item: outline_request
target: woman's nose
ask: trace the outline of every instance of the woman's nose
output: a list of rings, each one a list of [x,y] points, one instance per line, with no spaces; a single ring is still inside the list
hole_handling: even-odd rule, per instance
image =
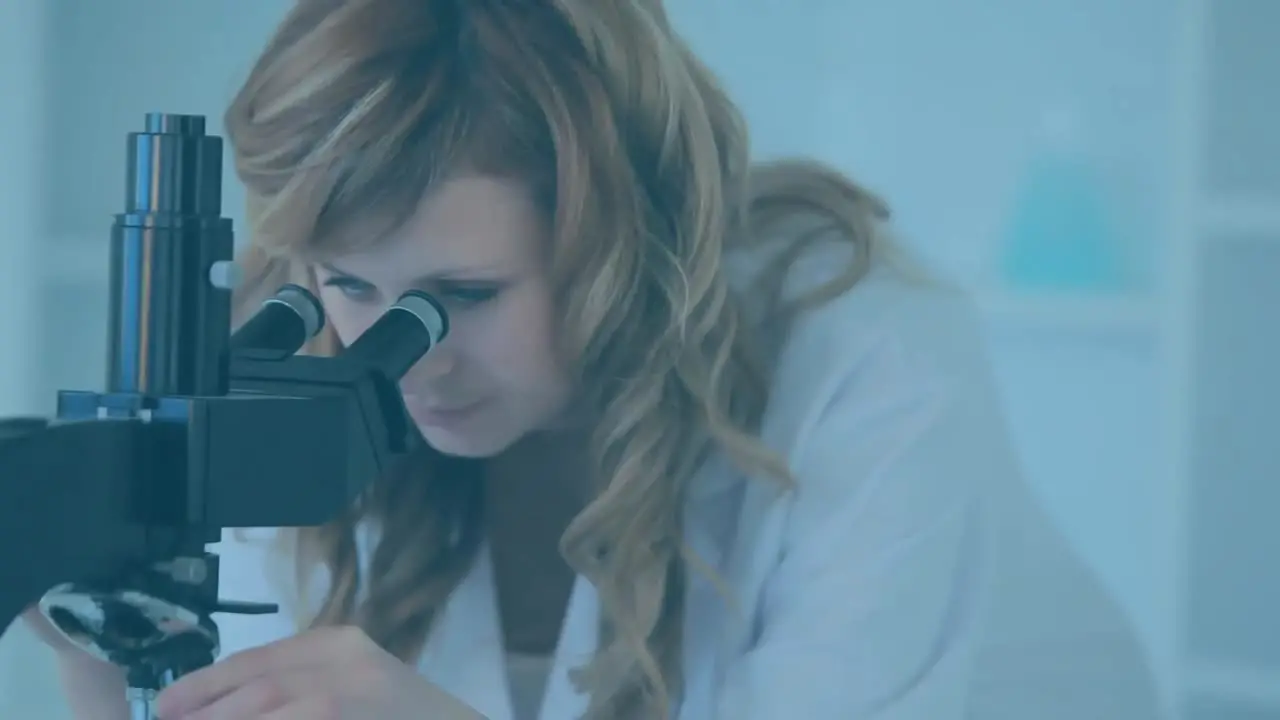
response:
[[[420,383],[437,381],[451,374],[457,363],[456,354],[443,342],[427,352],[410,370],[405,379],[416,385]]]

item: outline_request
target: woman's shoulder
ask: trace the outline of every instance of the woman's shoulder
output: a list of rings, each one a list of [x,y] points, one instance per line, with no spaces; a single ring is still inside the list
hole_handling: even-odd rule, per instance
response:
[[[875,258],[866,274],[850,289],[793,317],[785,333],[762,341],[775,343],[768,403],[758,433],[763,444],[790,468],[796,492],[777,496],[777,484],[750,482],[739,512],[747,526],[757,523],[773,507],[787,516],[815,521],[862,506],[870,495],[904,503],[894,511],[907,524],[912,514],[942,513],[985,492],[985,478],[1016,473],[976,311],[964,294],[928,277],[915,264],[883,252]],[[835,242],[813,246],[793,262],[786,277],[783,299],[801,297],[839,274],[851,259],[848,245]],[[736,277],[739,288],[749,287],[749,271]],[[707,487],[722,487],[731,474],[723,471],[720,482],[708,481]],[[734,474],[734,486],[747,479]]]
[[[835,353],[844,361],[856,364],[872,354],[894,347],[898,361],[911,363],[917,371],[948,373],[949,366],[960,360],[971,361],[982,354],[977,315],[969,298],[962,292],[888,259],[874,261],[865,275],[847,291],[802,313],[795,319],[784,353],[797,362],[820,351]],[[840,267],[836,252],[816,253],[798,263],[792,274],[797,289],[818,286],[831,267]]]
[[[903,252],[891,245],[875,253],[865,274],[847,290],[796,315],[775,339],[767,325],[756,324],[761,341],[773,357],[770,402],[766,417],[782,414],[798,422],[802,409],[813,410],[829,405],[834,397],[856,383],[860,388],[875,388],[875,397],[916,396],[924,390],[951,395],[964,392],[970,401],[985,401],[991,397],[988,360],[979,317],[971,299],[962,291],[929,274]],[[847,242],[816,243],[793,260],[786,274],[781,296],[783,302],[805,296],[839,275],[852,260],[853,249]],[[759,257],[742,260],[731,270],[736,286],[745,293],[760,266]],[[762,317],[751,296],[744,296],[748,318]]]

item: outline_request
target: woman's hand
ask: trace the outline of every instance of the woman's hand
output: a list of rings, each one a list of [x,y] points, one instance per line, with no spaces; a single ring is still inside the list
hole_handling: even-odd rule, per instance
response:
[[[244,651],[180,679],[161,693],[156,702],[156,715],[165,720],[362,720],[375,717],[381,720],[483,720],[482,716],[434,685],[380,647],[354,626],[311,630],[272,644]]]
[[[32,606],[23,612],[22,619],[24,623],[34,636],[61,656],[75,656],[82,655],[87,661],[95,658],[74,644],[54,626],[43,614],[38,606]]]

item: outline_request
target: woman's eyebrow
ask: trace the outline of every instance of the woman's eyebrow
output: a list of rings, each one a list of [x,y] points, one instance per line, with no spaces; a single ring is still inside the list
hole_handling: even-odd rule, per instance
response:
[[[417,285],[443,281],[469,279],[480,279],[498,274],[498,266],[490,265],[476,265],[472,266],[460,266],[439,269],[415,278],[412,284]],[[361,282],[372,284],[357,275],[328,262],[322,262],[317,264],[329,273],[349,278]]]

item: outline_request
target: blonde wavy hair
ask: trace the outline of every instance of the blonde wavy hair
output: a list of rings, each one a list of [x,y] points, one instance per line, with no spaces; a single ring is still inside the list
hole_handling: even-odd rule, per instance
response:
[[[595,658],[574,677],[590,698],[588,718],[668,718],[681,692],[680,648],[686,571],[698,566],[681,539],[681,497],[707,454],[720,450],[748,475],[789,482],[786,467],[761,446],[755,434],[767,400],[768,364],[753,351],[739,299],[729,288],[722,262],[728,250],[777,240],[792,218],[816,219],[805,233],[791,232],[759,290],[778,297],[785,268],[818,235],[840,238],[855,250],[845,272],[792,305],[775,304],[775,318],[846,291],[866,272],[886,205],[832,170],[802,161],[751,165],[744,121],[709,71],[672,30],[659,0],[299,0],[279,27],[225,115],[239,176],[249,190],[252,242],[243,259],[247,280],[235,303],[241,320],[283,282],[310,283],[313,259],[371,243],[408,218],[425,193],[449,174],[467,172],[520,179],[535,190],[553,226],[553,266],[566,343],[584,393],[600,419],[592,442],[599,491],[565,532],[560,548],[569,565],[595,585],[602,603],[602,640]],[[375,483],[350,513],[325,526],[298,530],[284,540],[295,554],[300,588],[316,567],[328,568],[328,590],[306,622],[315,625],[358,623],[377,643],[409,663],[420,652],[435,618],[481,548],[482,495],[469,464],[428,450]],[[366,567],[358,558],[356,532],[366,522],[379,528],[378,542]],[[327,334],[307,351],[334,352],[338,340]]]

